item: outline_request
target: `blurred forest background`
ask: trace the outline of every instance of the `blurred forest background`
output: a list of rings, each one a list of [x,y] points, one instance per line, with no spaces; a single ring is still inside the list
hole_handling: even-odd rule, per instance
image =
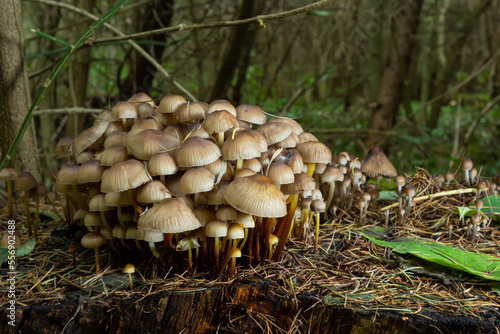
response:
[[[490,176],[500,169],[500,115],[499,97],[500,91],[500,0],[419,0],[403,1],[340,0],[300,15],[258,23],[210,29],[187,30],[136,38],[135,42],[150,54],[170,74],[168,78],[132,48],[127,41],[112,39],[118,34],[103,26],[87,45],[76,53],[51,87],[34,117],[42,169],[49,172],[54,166],[54,145],[61,136],[74,135],[92,123],[94,112],[142,90],[157,100],[168,94],[186,94],[173,85],[173,80],[199,100],[209,102],[222,97],[237,105],[241,103],[257,104],[270,114],[293,117],[335,152],[346,151],[362,158],[371,146],[383,146],[400,173],[411,173],[416,165],[426,168],[432,173],[443,173],[463,155],[472,157],[477,167],[483,166],[482,175]],[[125,34],[130,34],[184,24],[226,21],[286,11],[313,3],[309,1],[219,0],[139,0],[130,2],[107,23]],[[50,1],[22,1],[23,21],[31,94],[36,94],[53,67],[64,53],[67,47],[34,33],[33,28],[71,44],[93,21],[75,10],[83,9],[99,17],[115,4],[111,1],[81,0]],[[64,3],[73,7],[63,8]]]

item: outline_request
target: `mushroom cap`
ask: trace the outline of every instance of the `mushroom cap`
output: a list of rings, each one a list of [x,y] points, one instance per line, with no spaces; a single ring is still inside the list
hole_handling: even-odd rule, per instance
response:
[[[15,180],[17,178],[18,174],[18,173],[15,169],[11,168],[5,168],[0,171],[0,182],[11,181]]]
[[[57,181],[61,184],[70,185],[74,185],[78,184],[77,175],[80,166],[71,161],[64,163],[63,165],[59,171],[57,175]]]
[[[268,151],[268,143],[266,139],[263,134],[256,130],[253,130],[249,129],[251,130],[246,130],[243,132],[250,134],[257,142],[259,144],[260,152],[263,153]]]
[[[137,201],[143,203],[158,203],[164,199],[172,197],[171,196],[166,186],[162,182],[154,180],[143,185],[139,190],[137,194]]]
[[[167,198],[155,205],[140,217],[138,223],[138,227],[145,230],[167,233],[179,233],[194,230],[202,226],[192,211],[186,205],[183,201],[177,198]]]
[[[148,163],[148,170],[151,176],[166,175],[170,175],[175,174],[178,170],[177,164],[172,156],[167,152],[161,152],[155,154],[151,156],[151,158]]]
[[[236,108],[237,118],[246,122],[260,125],[265,123],[267,118],[261,107],[255,105],[245,104],[241,104]]]
[[[128,132],[122,131],[117,131],[111,134],[112,135],[107,136],[104,142],[104,147],[105,149],[110,147],[111,146],[116,145],[127,146],[127,142]]]
[[[143,119],[136,121],[130,130],[148,130],[146,129],[154,130],[163,131],[164,129],[163,125],[160,123],[154,118],[145,118],[147,119]]]
[[[227,187],[224,193],[224,197],[228,203],[239,211],[260,217],[281,217],[287,214],[286,204],[286,200],[283,194],[268,177],[257,174],[251,176],[239,178],[230,183]]]
[[[117,163],[103,173],[102,177],[101,190],[103,193],[114,192],[120,192],[139,187],[143,184],[150,181],[145,169],[145,166],[140,162],[133,159]]]
[[[218,110],[225,110],[229,112],[234,116],[236,117],[237,115],[235,107],[229,102],[227,100],[219,99],[220,100],[216,100],[212,101],[208,107],[207,111],[207,115]]]
[[[130,159],[126,146],[116,145],[112,145],[104,150],[97,158],[102,166],[110,167],[118,162],[123,161]]]
[[[153,100],[150,96],[143,92],[139,92],[132,95],[128,100],[128,101],[136,106],[142,103],[146,103],[152,107],[156,106],[155,105]]]
[[[237,239],[243,239],[245,234],[244,232],[244,228],[240,224],[236,223],[233,223],[229,225],[227,233],[227,239],[232,239],[230,240]]]
[[[318,141],[311,141],[302,143],[297,146],[297,150],[302,157],[305,163],[320,163],[329,164],[331,161],[332,155],[329,148],[324,144]]]
[[[175,152],[175,159],[179,167],[197,167],[201,166],[206,165],[215,161],[221,156],[221,152],[218,146],[214,143],[210,141],[203,139],[199,137],[188,137],[183,143]]]
[[[148,129],[144,130],[131,130],[127,138],[127,146],[130,152],[139,160],[149,160],[154,154],[167,151],[172,150],[180,146],[181,144],[179,139],[166,134],[161,131]]]
[[[179,105],[176,110],[178,122],[183,123],[189,123],[193,121],[198,121],[205,118],[205,109],[200,103],[196,102],[187,102]]]
[[[104,133],[104,137],[107,138],[113,135],[114,133],[119,132],[123,132],[127,133],[124,128],[122,122],[118,121],[111,121],[113,122],[109,122],[106,129]]]
[[[154,115],[156,111],[156,109],[151,104],[142,102],[144,103],[142,103],[136,104],[136,107],[139,119],[146,119]],[[153,102],[152,102],[153,104],[155,103]]]
[[[100,226],[102,225],[102,221],[99,213],[95,212],[88,212],[84,217],[84,225],[87,226]]]
[[[210,205],[228,205],[227,201],[224,198],[224,192],[226,188],[229,184],[229,181],[220,181],[207,195],[207,204]]]
[[[318,139],[312,134],[308,132],[304,132],[298,135],[299,141],[299,143],[304,143],[310,141],[318,141]]]
[[[259,145],[252,135],[245,132],[235,133],[234,137],[230,135],[225,141],[222,147],[222,156],[223,160],[227,160],[232,161],[240,159],[250,159],[260,157],[261,153],[260,150]]]
[[[243,168],[247,168],[252,170],[257,173],[260,173],[262,169],[262,165],[258,159],[254,158],[250,159],[248,159],[243,161]]]
[[[99,160],[88,160],[81,165],[78,169],[76,175],[77,183],[82,184],[82,183],[101,182],[101,178],[105,168],[101,165]]]
[[[83,247],[88,248],[97,248],[99,247],[106,242],[106,239],[98,232],[92,232],[87,234],[82,238],[81,243]]]
[[[73,142],[74,138],[73,136],[70,136],[66,137],[61,137],[56,145],[55,150],[56,159],[63,159],[68,157],[72,155],[71,154],[70,149]]]
[[[16,178],[14,183],[16,191],[17,190],[28,190],[37,187],[37,182],[33,175],[30,172],[26,171],[18,174]]]
[[[275,117],[271,119],[267,122],[273,123],[276,122],[280,123],[287,124],[297,136],[303,133],[304,132],[302,126],[297,122],[294,119],[286,117]]]
[[[90,199],[89,204],[89,211],[108,211],[112,210],[112,207],[106,205],[105,200],[105,194],[101,193],[95,195]]]
[[[315,199],[317,200],[313,200],[311,204],[311,211],[318,213],[322,213],[325,212],[326,208],[326,205],[324,201],[320,199]]]
[[[393,178],[397,176],[397,172],[392,163],[388,159],[381,148],[375,147],[368,152],[367,156],[362,163],[361,169],[364,174],[370,177],[375,177],[378,175],[388,178]]]
[[[205,192],[212,190],[214,186],[214,179],[212,173],[206,169],[202,167],[197,167],[188,169],[181,178],[180,183],[180,192],[187,194],[191,194]]]
[[[471,158],[467,157],[463,157],[461,163],[462,170],[471,170],[473,167],[473,162]]]
[[[324,183],[329,183],[337,181],[342,181],[344,177],[344,176],[341,172],[337,167],[329,166],[325,169],[325,170],[321,176],[321,182]]]
[[[203,126],[206,132],[210,134],[217,133],[221,133],[226,131],[232,129],[239,127],[238,119],[232,114],[228,111],[224,110],[217,110],[207,115],[207,116],[203,123]]]
[[[137,110],[134,105],[130,102],[126,101],[120,101],[116,102],[111,111],[111,119],[115,120],[118,119],[133,119],[138,118]]]
[[[294,174],[291,168],[285,164],[280,162],[273,162],[269,167],[268,173],[268,177],[276,184],[286,184],[293,183],[294,181]]]
[[[255,226],[255,222],[253,219],[252,215],[241,212],[238,212],[237,215],[235,222],[241,225],[245,228],[254,228]]]
[[[176,110],[179,106],[179,105],[183,104],[187,102],[183,96],[179,95],[168,95],[164,97],[163,97],[158,107],[158,111],[161,113],[167,114],[176,112]]]
[[[142,241],[143,240],[147,242],[161,242],[164,240],[163,233],[161,232],[147,230],[143,230],[139,228],[138,231],[138,239],[142,237]]]
[[[292,131],[290,135],[286,138],[281,141],[274,144],[274,147],[277,148],[295,148],[299,142],[298,136]]]
[[[312,191],[315,187],[315,182],[313,178],[306,173],[302,172],[303,173],[295,174],[295,178],[294,183],[282,185],[281,190],[283,193],[288,195],[301,193],[305,191]]]
[[[78,135],[74,139],[70,149],[73,156],[76,157],[86,149],[96,142],[104,133],[108,126],[108,121],[98,121],[91,127],[83,131]]]
[[[205,232],[207,237],[226,237],[227,235],[227,225],[224,221],[218,220],[214,220],[209,222],[206,226],[206,228]]]
[[[130,264],[126,264],[124,268],[124,273],[129,274],[131,274],[135,272],[135,268],[134,265],[129,263]]]
[[[269,145],[271,145],[281,141],[288,137],[292,133],[292,128],[285,123],[275,122],[269,122],[260,126],[257,130],[259,132],[265,137]]]
[[[229,205],[220,205],[216,212],[216,218],[217,220],[228,221],[235,220],[237,217],[237,212],[234,208]]]
[[[206,208],[196,208],[193,212],[197,218],[200,222],[202,226],[206,226],[210,221],[215,220],[216,220],[216,216],[214,211],[212,209]]]

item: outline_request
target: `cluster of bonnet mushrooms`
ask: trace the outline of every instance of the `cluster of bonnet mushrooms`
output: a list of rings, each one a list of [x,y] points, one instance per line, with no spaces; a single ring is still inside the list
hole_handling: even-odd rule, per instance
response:
[[[396,171],[381,149],[372,149],[363,162],[346,152],[332,156],[330,149],[292,119],[279,117],[269,119],[259,106],[243,104],[236,108],[226,100],[216,100],[209,104],[202,102],[188,102],[180,95],[167,95],[157,105],[148,95],[141,93],[100,112],[92,126],[75,137],[62,137],[56,147],[56,157],[66,161],[59,170],[53,190],[60,196],[68,224],[82,224],[90,231],[81,240],[82,246],[95,249],[96,272],[100,270],[99,247],[107,243],[122,260],[129,260],[132,254],[141,258],[175,259],[176,265],[191,272],[206,271],[217,277],[234,277],[237,261],[253,266],[269,260],[279,261],[288,239],[314,240],[314,251],[318,249],[320,217],[324,220],[342,210],[359,209],[359,222],[366,225],[368,208],[378,197],[377,183],[395,181],[400,204],[396,215],[403,222],[410,212],[415,191]],[[0,171],[0,181],[7,181],[10,195],[11,180],[15,180],[15,188],[24,192],[28,233],[33,234],[29,212],[29,198],[44,196],[47,192],[28,172],[18,173]],[[467,172],[464,181],[471,186],[473,182]],[[367,184],[367,178],[373,178],[378,182]],[[35,230],[36,235],[39,218],[37,214]],[[74,245],[69,251],[76,252]]]

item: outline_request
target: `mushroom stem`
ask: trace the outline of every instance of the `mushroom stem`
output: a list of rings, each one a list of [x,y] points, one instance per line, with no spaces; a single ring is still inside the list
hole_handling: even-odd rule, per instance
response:
[[[156,248],[155,243],[153,242],[149,242],[149,246],[152,253],[156,258],[160,259],[160,255],[157,249]]]
[[[25,190],[24,197],[24,204],[26,215],[26,219],[28,230],[28,236],[31,236],[32,234],[32,229],[30,213],[29,208],[29,197],[28,190]]]
[[[172,242],[172,239],[174,234],[172,233],[165,233],[164,240],[165,245],[170,248],[174,249],[176,248]]]
[[[335,190],[335,181],[329,183],[329,188],[327,200],[326,205],[326,209],[324,214],[324,218],[326,219],[330,206],[332,202]]]
[[[237,246],[237,240],[229,240],[229,241],[231,244],[231,246],[227,245],[227,250],[224,258],[220,266],[217,274],[217,278],[221,277],[224,270],[228,264],[234,251],[236,250]]]
[[[316,164],[314,163],[307,163],[307,174],[312,177],[314,173],[315,167]]]
[[[190,274],[194,273],[193,272],[192,265],[192,248],[190,239],[188,239],[188,269]]]
[[[124,131],[128,132],[128,130],[127,119],[125,118],[120,119],[122,120],[122,125],[124,129]]]
[[[289,208],[283,228],[280,235],[277,235],[279,239],[279,243],[278,244],[275,252],[273,256],[273,260],[277,262],[278,261],[285,246],[287,239],[286,237],[290,227],[298,201],[298,194],[292,194],[290,197],[291,199]],[[309,171],[309,166],[308,169]]]
[[[224,132],[219,132],[221,133],[217,133],[217,142],[219,147],[223,147],[222,146],[224,142]]]
[[[243,247],[245,244],[248,238],[249,232],[248,233],[248,228],[244,228],[244,237],[241,243],[238,247],[239,249],[243,249]]]
[[[99,254],[99,248],[97,247],[93,248],[95,249],[95,259],[96,269],[96,273],[100,271]]]
[[[13,205],[12,188],[12,181],[8,180],[7,183],[8,201],[8,213],[9,217],[12,217],[13,215]]]
[[[236,169],[235,167],[235,172],[239,171],[242,168],[243,164],[243,158],[242,160],[241,158],[237,160]]]
[[[112,229],[108,223],[105,217],[105,215],[104,211],[100,211],[101,220],[104,224],[106,228],[111,229]]]
[[[319,234],[320,220],[319,213],[314,213],[315,217],[316,224],[315,235],[315,244],[314,251],[316,252],[318,248]]]
[[[131,273],[128,273],[129,278],[130,288],[132,290],[134,289],[133,284]]]
[[[142,207],[136,200],[132,189],[128,189],[127,192],[132,202],[134,209],[140,214],[141,214],[145,211],[144,210]]]
[[[66,218],[67,224],[68,226],[72,224],[71,213],[71,208],[70,199],[68,194],[65,194],[66,206],[67,211]]]
[[[122,213],[121,205],[118,205],[117,208],[117,214],[118,220],[121,226],[125,229],[127,228],[127,227],[124,221],[123,222]]]
[[[214,254],[216,266],[215,264],[215,267],[217,271],[219,267],[219,261],[220,243],[220,239],[219,237],[215,237],[214,240]]]

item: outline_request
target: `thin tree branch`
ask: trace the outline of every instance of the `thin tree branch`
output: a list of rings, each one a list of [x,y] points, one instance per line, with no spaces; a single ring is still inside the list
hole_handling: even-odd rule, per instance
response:
[[[499,100],[500,102],[500,95],[498,95],[488,102],[471,124],[464,137],[464,142],[463,144],[464,148],[467,146],[477,126],[482,118],[496,105]]]
[[[110,24],[105,22],[104,26],[120,37],[127,37],[119,40],[127,40],[127,43],[131,45],[131,46],[154,66],[172,85],[178,89],[190,99],[194,101],[198,100],[185,88],[174,79],[153,57],[136,43],[130,39],[122,32]],[[47,0],[26,0],[28,1],[40,3],[48,5],[57,6],[64,9],[75,12],[81,15],[85,16],[94,20],[100,19],[96,16],[83,9],[64,3]]]
[[[265,22],[297,15],[304,13],[337,1],[338,0],[322,0],[302,7],[279,13],[259,15],[249,18],[230,21],[221,21],[202,24],[180,24],[175,26],[154,30],[116,37],[97,39],[92,42],[97,43],[143,38],[161,34],[167,34],[180,31],[193,30],[210,29],[222,27],[229,27],[252,23],[256,23],[265,29]],[[28,0],[33,1],[43,2],[45,0]]]
[[[102,111],[102,109],[88,108],[74,107],[72,108],[62,108],[46,109],[35,111],[33,114],[34,116],[50,114],[81,114],[94,113],[98,113]]]

